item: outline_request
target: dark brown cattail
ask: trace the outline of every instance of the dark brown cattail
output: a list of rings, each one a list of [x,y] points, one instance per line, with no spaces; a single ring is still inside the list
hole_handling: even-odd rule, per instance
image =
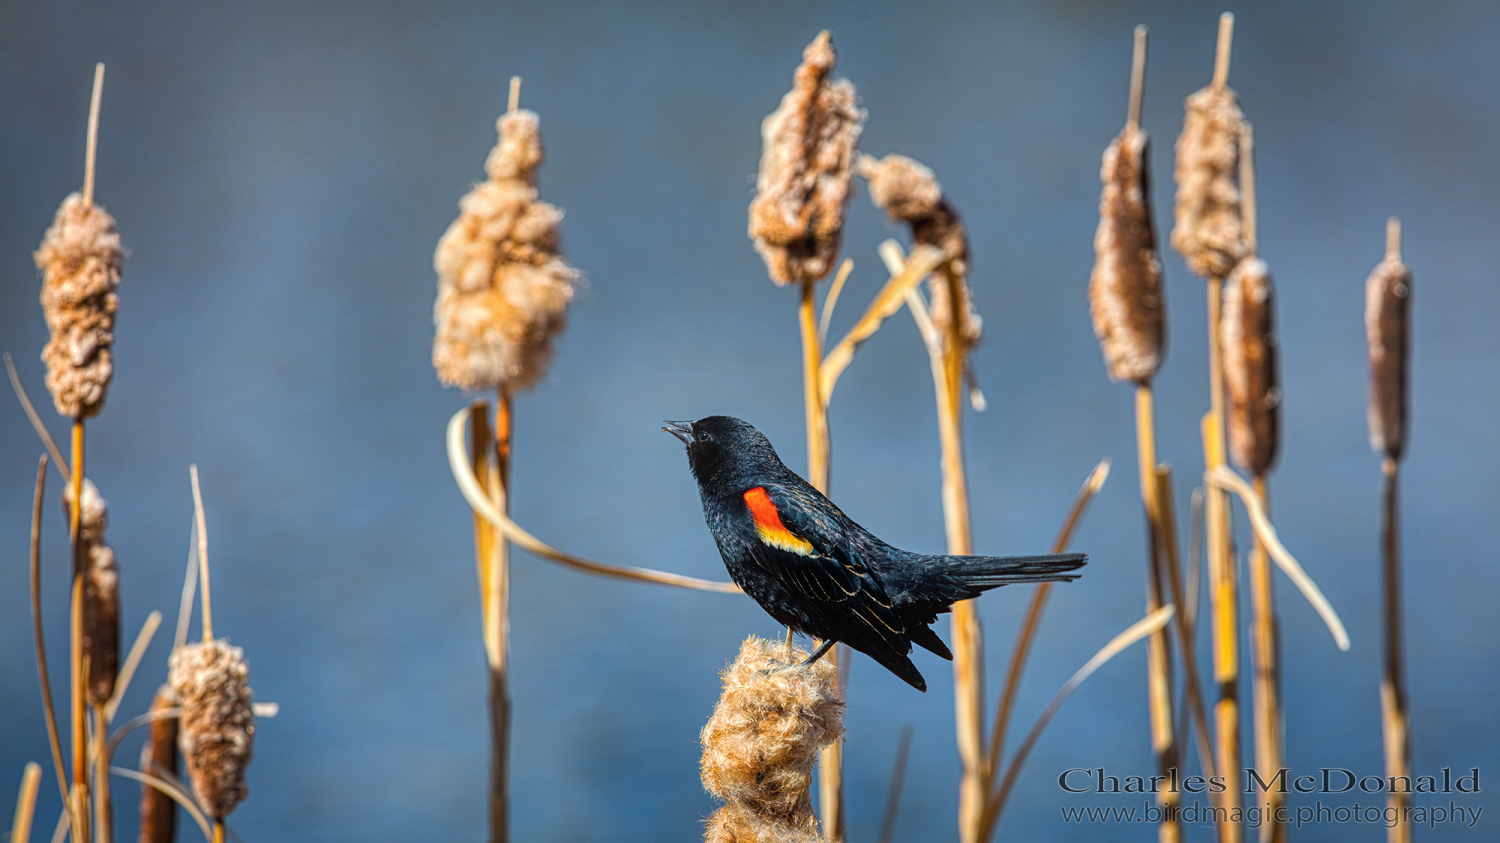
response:
[[[912,158],[893,154],[881,159],[860,155],[856,170],[867,182],[873,203],[885,211],[892,220],[906,223],[910,227],[915,243],[933,246],[942,250],[947,258],[942,270],[928,277],[934,323],[945,337],[949,335],[952,315],[956,313],[959,320],[958,333],[967,348],[977,343],[982,334],[982,320],[973,308],[971,292],[966,282],[968,253],[966,230],[956,210],[946,198],[932,171]],[[958,290],[959,307],[955,309],[950,304],[950,288]]]
[[[149,737],[141,749],[140,772],[159,778],[176,777],[178,765],[178,716],[168,716],[151,721]],[[170,797],[153,786],[143,784],[140,806],[140,827],[138,843],[172,843],[175,830],[176,805]],[[178,701],[170,686],[165,684],[156,691],[151,707],[153,713],[177,707]]]
[[[1234,91],[1225,85],[1211,85],[1188,97],[1183,131],[1177,142],[1175,223],[1170,243],[1185,259],[1192,271],[1205,278],[1225,277],[1246,253],[1243,238],[1238,177],[1239,142],[1243,120]]]
[[[181,706],[179,745],[196,798],[205,813],[220,821],[249,795],[243,773],[251,760],[255,727],[247,667],[242,650],[221,639],[184,646],[173,652],[169,660],[169,682]]]
[[[757,193],[749,208],[749,234],[767,266],[770,277],[779,285],[817,281],[828,275],[834,266],[839,249],[857,143],[864,115],[857,105],[854,86],[846,80],[830,79],[836,57],[829,32],[824,31],[808,46],[794,76],[794,87],[762,124],[763,150],[757,182]]]
[[[1274,331],[1274,289],[1269,269],[1263,260],[1252,256],[1243,260],[1230,274],[1225,287],[1221,331],[1225,391],[1229,402],[1228,433],[1230,454],[1238,465],[1253,475],[1262,476],[1271,468],[1278,454],[1280,393],[1277,340]]]
[[[1407,423],[1409,363],[1409,314],[1412,275],[1399,256],[1400,222],[1394,217],[1388,222],[1387,253],[1367,279],[1365,317],[1371,373],[1371,390],[1368,412],[1371,446],[1376,452],[1392,459],[1400,459],[1404,450]]]
[[[1096,258],[1089,284],[1090,312],[1111,379],[1146,384],[1152,379],[1162,363],[1165,332],[1161,272],[1149,206],[1149,140],[1145,132],[1129,124],[1104,151],[1101,173],[1103,185],[1099,208],[1100,218],[1094,243]]]
[[[705,839],[711,843],[774,841],[778,843],[817,843],[822,840],[811,807],[810,787],[813,766],[821,749],[842,736],[844,704],[839,694],[832,660],[823,659],[806,668],[792,667],[808,655],[805,651],[753,637],[746,639],[735,662],[723,672],[723,694],[701,735],[703,750],[701,774],[705,789],[726,802],[709,820]]]
[[[113,324],[118,305],[117,290],[124,258],[114,219],[99,206],[88,203],[76,192],[65,198],[33,258],[43,277],[41,300],[51,336],[41,355],[47,369],[46,383],[59,413],[75,420],[92,416],[101,410],[112,375]]]
[[[83,633],[82,651],[88,663],[88,700],[96,706],[104,705],[113,695],[119,661],[119,637],[120,621],[119,578],[115,554],[103,539],[108,521],[107,504],[91,480],[85,479],[83,483],[83,507],[81,513],[79,538],[85,566],[83,586]],[[63,495],[64,509],[71,522],[72,488],[69,484]]]
[[[485,165],[489,178],[461,198],[459,215],[440,240],[433,261],[438,277],[433,362],[441,382],[466,389],[494,389],[503,383],[513,390],[525,389],[541,378],[550,359],[553,338],[565,327],[565,310],[580,276],[559,253],[557,227],[563,211],[537,198],[536,171],[543,157],[537,114],[514,108],[498,120],[499,141],[489,155]]]

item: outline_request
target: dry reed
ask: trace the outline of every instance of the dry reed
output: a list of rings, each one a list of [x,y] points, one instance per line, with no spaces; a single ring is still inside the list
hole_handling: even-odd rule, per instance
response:
[[[794,75],[793,88],[762,124],[763,149],[757,181],[757,192],[749,210],[749,234],[773,281],[780,285],[812,283],[825,277],[835,268],[863,114],[850,81],[831,79],[836,57],[830,33],[824,30],[808,46]]]
[[[701,735],[702,748],[701,775],[705,789],[726,802],[709,820],[705,839],[714,843],[814,843],[823,839],[812,811],[809,790],[812,770],[820,750],[842,737],[844,707],[834,665],[826,658],[806,667],[797,666],[808,652],[752,636],[745,640],[734,663],[722,673],[723,693]]]
[[[1366,325],[1371,374],[1371,389],[1368,411],[1371,445],[1382,458],[1382,503],[1380,519],[1383,623],[1383,665],[1381,689],[1383,743],[1387,776],[1411,776],[1410,727],[1405,667],[1399,532],[1399,466],[1407,440],[1411,274],[1400,258],[1400,221],[1393,217],[1388,221],[1386,256],[1370,275],[1366,285]],[[1388,831],[1389,843],[1409,843],[1411,836],[1409,817],[1410,795],[1392,790],[1387,804],[1397,811],[1399,819]]]

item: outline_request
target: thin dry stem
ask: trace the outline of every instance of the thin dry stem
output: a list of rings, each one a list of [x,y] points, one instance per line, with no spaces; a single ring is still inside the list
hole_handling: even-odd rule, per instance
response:
[[[1141,107],[1143,98],[1147,53],[1148,29],[1145,24],[1135,26],[1132,59],[1129,102],[1127,117],[1127,131],[1136,129],[1140,126]]]
[[[991,770],[998,769],[1020,681],[1039,627],[1042,612],[1054,583],[1044,581],[1034,590],[1011,656],[1003,689],[998,701],[986,762]],[[1078,492],[1050,551],[1055,554],[1064,553],[1088,505],[1101,489],[1108,476],[1111,463],[1106,457],[1095,467]]]
[[[489,807],[489,841],[500,843],[509,839],[509,804],[508,795],[511,706],[508,667],[509,629],[509,568],[508,545],[502,535],[492,535],[491,556],[484,590],[488,596],[484,606],[484,635],[489,667],[489,706],[491,741]],[[494,432],[494,463],[486,468],[485,477],[491,502],[499,512],[508,512],[512,416],[511,396],[503,385],[497,391],[496,417]]]
[[[893,768],[880,830],[876,843],[891,843],[894,832],[914,729],[913,725],[909,723],[903,726],[893,764]]]
[[[1216,50],[1216,55],[1212,82],[1212,86],[1216,88],[1222,88],[1226,86],[1230,68],[1230,64],[1233,33],[1234,15],[1229,12],[1223,12],[1220,17]]]
[[[590,573],[623,579],[650,582],[690,589],[726,593],[743,593],[734,583],[709,581],[637,567],[612,565],[586,559],[557,549],[539,540],[495,508],[474,476],[474,470],[464,446],[464,425],[470,410],[466,407],[453,414],[448,425],[446,438],[450,467],[460,490],[471,507],[495,527],[511,542],[525,550],[547,560]]]
[[[1162,525],[1162,507],[1156,475],[1156,444],[1152,390],[1148,383],[1136,387],[1136,421],[1140,490],[1147,518],[1148,539],[1147,558],[1147,612],[1153,612],[1162,607],[1162,581],[1171,575],[1165,571],[1165,532]],[[1169,776],[1179,765],[1179,748],[1176,743],[1172,702],[1172,655],[1168,630],[1164,628],[1153,633],[1148,640],[1148,693],[1153,750],[1157,757],[1159,775]],[[1163,809],[1158,838],[1164,843],[1173,843],[1181,839],[1182,832],[1177,813],[1181,795],[1171,788],[1161,790],[1157,798]]]
[[[81,535],[82,505],[70,509],[70,536],[72,545],[73,571],[70,599],[70,670],[73,787],[70,792],[72,811],[72,833],[76,843],[87,843],[90,839],[87,806],[89,802],[89,775],[86,702],[88,697],[86,666],[84,662],[85,619],[83,611],[86,569],[83,557],[84,544]],[[75,418],[72,430],[72,468],[71,489],[73,501],[82,500],[84,473],[84,452],[85,432],[83,418]]]
[[[112,697],[105,703],[104,712],[106,723],[112,723],[122,699],[144,654],[160,624],[162,617],[160,611],[154,610],[147,617],[119,671]]]
[[[835,306],[853,267],[853,260],[847,257],[841,264],[823,304],[818,329],[818,341],[820,348],[825,346],[829,326]]]
[[[26,762],[14,812],[10,838],[11,843],[29,843],[36,799],[42,772],[40,766],[34,762]]]
[[[1207,713],[1201,692],[1200,673],[1198,669],[1192,613],[1186,610],[1197,601],[1196,571],[1191,588],[1184,589],[1179,562],[1170,465],[1158,465],[1155,475],[1161,518],[1161,539],[1166,567],[1166,577],[1174,604],[1180,610],[1174,615],[1184,670],[1183,704],[1177,710],[1186,713],[1178,720],[1181,726],[1190,721],[1196,735],[1201,767],[1208,778],[1214,776],[1213,746]],[[1211,800],[1217,802],[1217,796],[1210,793]],[[1178,739],[1179,746],[1185,743],[1185,739]]]
[[[144,773],[126,768],[111,767],[109,773],[142,783],[158,790],[183,807],[199,827],[206,841],[212,841],[212,831],[207,818],[188,792],[185,785],[178,780]]]
[[[197,521],[195,516],[190,516],[190,533],[189,548],[183,587],[181,593],[178,617],[173,640],[173,651],[185,645],[190,624],[196,589],[198,568],[196,556],[197,546]]]
[[[93,204],[97,150],[97,141],[100,109],[105,66],[102,62],[96,65],[89,112],[86,147],[85,175],[83,193],[85,205]]]
[[[92,754],[95,768],[94,779],[95,840],[99,843],[112,843],[113,823],[113,811],[110,782],[108,773],[110,756],[107,743],[108,727],[102,711],[99,707],[91,705],[90,709],[94,717]]]
[[[201,495],[197,467],[195,463],[189,466],[194,505],[194,511],[198,543],[199,576],[201,580],[202,632],[202,641],[207,642],[213,641],[209,570],[207,547],[206,522]]]
[[[1257,537],[1248,560],[1251,584],[1253,660],[1254,668],[1252,687],[1255,763],[1263,779],[1269,781],[1284,765],[1279,660],[1279,639],[1271,565],[1267,553]],[[1261,839],[1267,843],[1280,843],[1286,839],[1286,825],[1276,820],[1276,809],[1285,802],[1285,797],[1275,789],[1265,794],[1271,815],[1262,826]],[[1254,489],[1263,501],[1268,494],[1265,475],[1254,477]]]
[[[63,759],[47,663],[40,591],[40,545],[43,493],[44,495],[47,458],[44,454],[39,460],[32,512],[29,562],[31,607],[35,656],[44,711],[44,719],[61,797],[64,804],[68,804],[67,779]]]
[[[70,470],[65,459],[52,436],[45,426],[23,387],[11,356],[9,352],[5,352],[3,357],[14,393],[35,430],[42,441],[55,466],[65,480],[70,480]]]
[[[1382,558],[1383,666],[1381,685],[1382,727],[1387,777],[1403,776],[1410,780],[1411,764],[1410,725],[1405,670],[1399,532],[1398,461],[1388,456],[1382,462],[1381,554]],[[1398,812],[1398,821],[1388,829],[1388,843],[1409,843],[1412,835],[1409,812],[1411,797],[1392,788],[1387,804]]]
[[[887,261],[891,276],[853,327],[827,354],[820,368],[820,393],[826,405],[831,399],[831,395],[839,377],[852,360],[856,349],[876,332],[886,319],[895,314],[905,302],[908,292],[915,290],[945,259],[942,251],[932,246],[918,245],[906,259],[899,258],[899,245],[888,239],[880,246],[882,256],[888,255],[891,248],[896,249],[898,269]]]
[[[519,107],[519,101],[522,79],[520,76],[512,76],[509,83],[509,88],[507,108],[507,113],[515,113]]]
[[[1024,738],[995,791],[986,802],[981,839],[987,840],[992,836],[1022,766],[1043,731],[1073,692],[1099,668],[1125,649],[1163,627],[1170,621],[1174,610],[1173,606],[1165,606],[1142,619],[1116,636],[1077,671],[1052,699]]]

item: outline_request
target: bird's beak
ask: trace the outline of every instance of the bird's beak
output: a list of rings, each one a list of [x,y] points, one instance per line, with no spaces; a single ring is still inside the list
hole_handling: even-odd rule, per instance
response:
[[[690,445],[693,440],[693,436],[691,428],[691,423],[686,421],[673,421],[667,420],[662,430],[671,434],[680,440],[686,445]]]

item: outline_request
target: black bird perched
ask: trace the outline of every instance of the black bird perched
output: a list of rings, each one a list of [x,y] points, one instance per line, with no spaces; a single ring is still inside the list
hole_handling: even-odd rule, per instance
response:
[[[666,422],[664,429],[686,444],[689,463],[698,485],[706,519],[732,579],[780,623],[823,641],[804,664],[814,662],[839,640],[868,655],[915,688],[926,691],[925,681],[908,656],[914,642],[947,660],[953,655],[929,625],[955,602],[1005,584],[1073,580],[1079,575],[1066,573],[1085,565],[1086,554],[1007,557],[920,555],[890,546],[853,521],[816,489],[784,465],[766,437],[749,424],[734,417],[712,416],[692,422]]]

